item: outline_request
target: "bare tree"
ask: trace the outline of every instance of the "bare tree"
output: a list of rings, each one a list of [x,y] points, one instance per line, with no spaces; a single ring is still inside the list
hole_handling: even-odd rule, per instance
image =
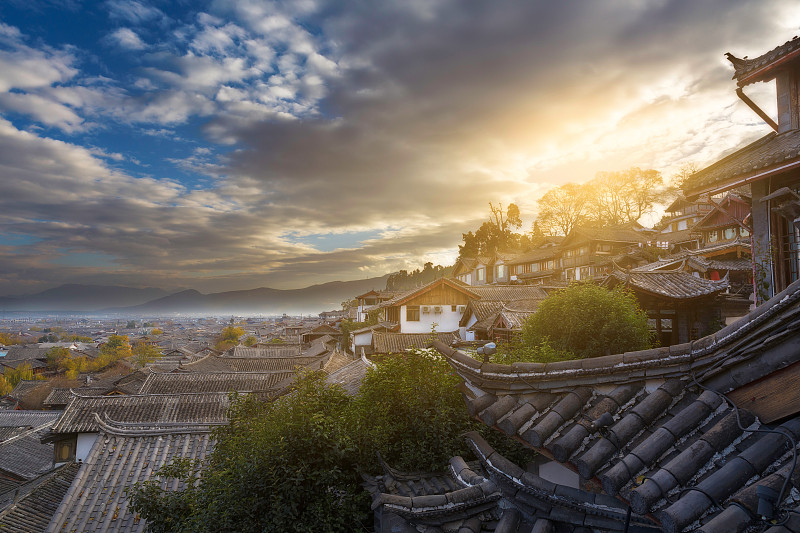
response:
[[[584,222],[587,214],[587,200],[585,186],[573,183],[569,183],[562,186],[551,189],[538,200],[539,213],[536,222],[537,227],[545,234],[552,235],[568,235],[574,227]]]

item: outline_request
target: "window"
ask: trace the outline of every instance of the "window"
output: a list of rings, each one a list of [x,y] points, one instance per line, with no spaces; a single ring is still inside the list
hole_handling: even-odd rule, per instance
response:
[[[75,450],[76,440],[71,439],[58,442],[55,445],[55,452],[56,462],[65,462],[70,461],[75,459]]]
[[[406,306],[406,321],[420,321],[420,310],[419,306]]]
[[[485,279],[485,269],[483,268],[479,268],[476,273],[477,281],[484,281]]]
[[[677,230],[683,230],[687,229],[687,222],[686,220],[682,220],[678,222],[677,226]]]
[[[740,236],[743,237],[749,237],[750,233],[748,229],[744,228],[740,228]]]
[[[456,312],[457,310],[457,305],[451,305],[451,312]]]
[[[590,267],[581,267],[580,270],[580,279],[588,279],[590,276]]]
[[[708,233],[708,242],[716,242],[718,239],[718,232],[716,231],[711,231],[709,232]]]
[[[609,244],[598,244],[597,247],[597,251],[600,252],[611,252],[612,248],[613,247]]]
[[[728,228],[723,229],[723,239],[728,240],[735,238],[736,234],[736,229],[732,227]]]
[[[504,278],[506,275],[506,266],[504,265],[497,265],[496,268],[496,277],[500,278]]]

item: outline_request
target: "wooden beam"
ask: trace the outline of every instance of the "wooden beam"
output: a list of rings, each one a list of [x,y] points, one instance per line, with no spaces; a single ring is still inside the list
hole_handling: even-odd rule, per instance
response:
[[[774,372],[760,379],[743,386],[727,394],[728,398],[738,407],[752,412],[764,423],[770,423],[800,412],[800,389],[797,385],[800,378],[800,360],[789,366]]]

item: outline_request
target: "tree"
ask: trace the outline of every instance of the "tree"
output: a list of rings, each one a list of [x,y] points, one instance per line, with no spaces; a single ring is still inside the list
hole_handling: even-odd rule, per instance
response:
[[[126,325],[126,329],[135,329],[137,326],[135,320],[129,320]]]
[[[135,364],[141,368],[163,356],[163,353],[155,346],[140,339],[135,342],[131,350],[132,352],[132,358]]]
[[[107,342],[100,347],[100,354],[92,363],[91,370],[99,370],[121,359],[124,359],[132,356],[131,347],[128,336],[115,334],[110,336]]]
[[[162,335],[164,331],[158,328],[155,328],[150,331],[150,334],[155,336]]]
[[[49,348],[45,354],[48,368],[55,370],[63,370],[67,361],[71,358],[71,355],[69,349],[62,347],[56,347],[58,346]]]
[[[587,184],[588,214],[593,221],[601,225],[615,225],[636,221],[653,208],[655,202],[659,200],[664,192],[663,179],[659,171],[648,169],[642,170],[636,166],[623,171],[598,173],[594,179]]]
[[[562,186],[551,189],[540,198],[537,202],[539,213],[535,223],[542,232],[551,235],[567,235],[577,226],[585,222],[588,206],[587,190],[581,185],[569,183]]]
[[[238,326],[235,326],[231,324],[231,325],[225,327],[217,337],[215,347],[217,350],[224,351],[239,344],[239,338],[245,334],[244,329]]]
[[[256,337],[251,335],[247,337],[246,337],[244,341],[243,342],[244,346],[251,347],[255,346],[258,342]]]
[[[489,202],[490,213],[489,220],[484,222],[474,233],[471,231],[462,235],[464,244],[459,246],[459,257],[475,257],[479,255],[490,255],[503,250],[520,247],[522,236],[512,231],[513,228],[519,228],[522,224],[518,206],[512,202],[504,212],[502,204],[495,205]]]
[[[642,310],[631,292],[618,288],[610,291],[592,284],[572,284],[566,289],[550,294],[540,305],[536,312],[524,323],[519,341],[504,350],[504,357],[512,356],[519,360],[535,360],[543,354],[557,361],[559,354],[563,358],[585,358],[650,348],[650,334],[647,322],[647,314]]]

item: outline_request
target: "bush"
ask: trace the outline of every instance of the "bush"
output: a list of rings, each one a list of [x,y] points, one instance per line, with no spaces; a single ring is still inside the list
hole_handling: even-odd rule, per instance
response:
[[[647,323],[647,315],[639,306],[632,293],[618,288],[610,291],[592,284],[572,284],[566,289],[553,293],[542,302],[536,312],[527,321],[523,327],[518,345],[535,353],[545,353],[548,357],[557,354],[571,354],[566,358],[586,358],[650,348],[650,334]]]

